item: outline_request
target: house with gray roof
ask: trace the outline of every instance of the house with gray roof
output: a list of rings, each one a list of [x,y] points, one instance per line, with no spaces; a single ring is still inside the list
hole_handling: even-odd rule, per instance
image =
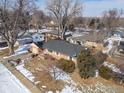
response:
[[[72,61],[76,62],[76,59],[78,55],[82,49],[86,49],[80,45],[73,44],[66,42],[68,41],[60,40],[50,40],[50,41],[43,43],[45,44],[39,44],[41,43],[38,44],[37,42],[37,46],[39,46],[43,51],[44,49],[44,53],[47,54],[51,55],[57,59],[59,59],[63,58],[68,60],[72,60]]]
[[[120,41],[120,44],[118,46],[118,50],[120,53],[124,53],[124,41]]]
[[[20,45],[29,44],[35,42],[35,43],[38,42],[43,42],[44,40],[44,35],[42,33],[36,32],[28,32],[26,33],[21,37],[19,39],[18,37],[18,41]]]
[[[116,30],[118,31],[114,31],[113,30],[112,35],[115,36],[119,37],[124,38],[124,31],[122,30]]]
[[[61,31],[59,32],[56,30],[52,30],[48,32],[44,32],[41,34],[44,34],[45,40],[46,42],[53,39],[57,39],[61,38],[62,31],[61,33]],[[65,36],[64,37],[66,38],[71,36],[72,32],[71,31],[67,31],[66,33],[65,31]]]
[[[79,34],[75,36],[75,35],[66,39],[68,42],[75,44],[82,45],[83,46],[87,43],[103,43],[103,41],[107,35],[107,34],[101,31],[99,32],[94,33],[93,31],[88,33],[87,32],[79,33],[77,33]]]

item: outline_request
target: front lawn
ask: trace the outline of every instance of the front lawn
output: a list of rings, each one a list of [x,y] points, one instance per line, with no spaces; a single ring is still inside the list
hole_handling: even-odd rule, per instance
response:
[[[51,64],[55,64],[55,62],[53,61],[48,60],[44,60],[39,57],[36,57],[34,58],[30,61],[25,64],[25,68],[32,72],[35,77],[35,81],[39,81],[39,84],[38,82],[37,87],[42,89],[43,88],[47,91],[51,91],[55,92],[56,90],[60,91],[62,88],[63,90],[64,82],[60,80],[55,80],[50,74],[47,70],[51,65]]]
[[[4,57],[9,55],[9,48],[4,48],[6,49],[1,49],[0,52],[0,57]],[[15,46],[15,51],[18,47],[20,46]]]
[[[124,87],[114,83],[112,80],[106,80],[100,77],[95,78],[95,77],[90,78],[86,79],[81,78],[78,72],[78,70],[75,70],[73,73],[69,74],[64,73],[64,74],[59,76],[60,79],[56,81],[55,78],[52,77],[50,73],[47,72],[49,71],[47,71],[51,65],[55,65],[57,60],[54,60],[54,61],[48,58],[46,59],[41,59],[43,58],[42,56],[44,55],[39,55],[39,56],[34,58],[30,61],[25,64],[25,68],[32,72],[35,77],[35,81],[38,81],[37,86],[38,87],[42,89],[44,88],[46,91],[50,91],[48,90],[55,92],[57,90],[62,91],[59,93],[64,93],[68,91],[70,91],[67,93],[82,93],[80,92],[85,93],[123,93],[124,89]]]

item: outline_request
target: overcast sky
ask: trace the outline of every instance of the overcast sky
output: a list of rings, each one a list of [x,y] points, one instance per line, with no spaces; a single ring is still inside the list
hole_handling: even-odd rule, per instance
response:
[[[84,13],[83,11],[84,15],[85,16],[101,16],[103,12],[103,11],[115,8],[120,9],[124,9],[124,0],[80,0],[84,2],[83,5],[84,3],[84,10],[83,8]],[[45,9],[45,0],[39,0],[38,5],[42,10]]]

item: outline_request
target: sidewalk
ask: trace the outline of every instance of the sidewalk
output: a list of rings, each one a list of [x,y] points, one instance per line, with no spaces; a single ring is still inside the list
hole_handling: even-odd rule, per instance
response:
[[[35,85],[25,77],[17,70],[8,63],[6,62],[1,62],[6,68],[7,66],[7,69],[11,71],[11,73],[15,75],[20,81],[20,82],[28,88],[31,92],[32,93],[44,93],[44,92],[37,88],[36,85]]]

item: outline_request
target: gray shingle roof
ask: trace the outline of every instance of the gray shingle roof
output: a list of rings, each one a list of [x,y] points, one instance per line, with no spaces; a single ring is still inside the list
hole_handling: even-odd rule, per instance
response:
[[[53,34],[54,35],[58,35],[58,31],[56,30],[52,30],[54,31],[45,32],[43,33]],[[61,35],[60,31],[59,34],[60,35]]]
[[[105,38],[107,35],[104,31],[99,31],[101,32],[97,32],[94,36],[94,34],[95,33],[91,32],[88,34],[82,34],[82,36],[72,37],[74,36],[68,38],[70,39],[68,40],[72,39],[70,40],[83,42],[89,41],[94,42],[98,42],[102,43]]]
[[[50,50],[48,51],[53,51],[67,55],[71,57],[76,57],[80,52],[83,48],[82,46],[74,44],[69,43],[63,40],[52,40],[48,41],[48,42],[43,44],[43,48],[46,49]]]

